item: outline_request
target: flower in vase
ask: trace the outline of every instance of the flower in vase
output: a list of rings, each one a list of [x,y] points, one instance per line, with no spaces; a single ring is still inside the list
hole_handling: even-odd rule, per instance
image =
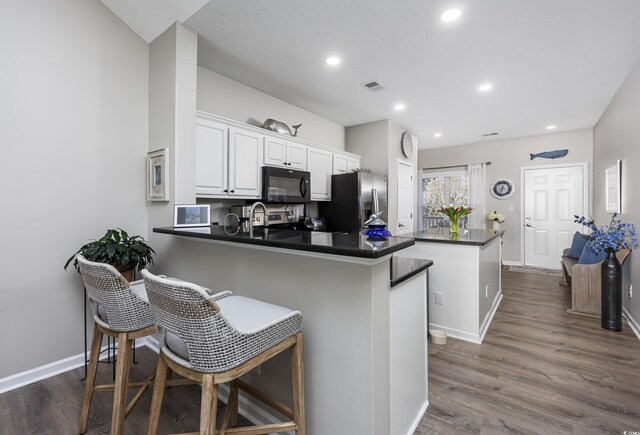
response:
[[[631,249],[635,249],[639,246],[638,237],[634,224],[622,223],[617,213],[614,213],[609,225],[597,227],[592,217],[587,220],[583,215],[582,217],[574,216],[574,222],[581,224],[589,228],[592,232],[589,239],[591,248],[594,252],[607,251],[611,250],[616,251],[624,248]]]
[[[473,208],[462,206],[455,206],[449,203],[449,206],[445,208],[446,207],[441,207],[439,213],[446,215],[450,220],[456,222],[462,217],[469,215],[473,210]]]
[[[496,211],[489,211],[486,216],[488,220],[493,221],[500,223],[504,223],[506,220],[506,216]]]

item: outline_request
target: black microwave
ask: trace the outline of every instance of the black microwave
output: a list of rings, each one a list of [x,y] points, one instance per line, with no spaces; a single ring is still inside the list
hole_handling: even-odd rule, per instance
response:
[[[262,201],[268,203],[310,203],[310,173],[305,171],[301,171],[283,168],[263,166]]]

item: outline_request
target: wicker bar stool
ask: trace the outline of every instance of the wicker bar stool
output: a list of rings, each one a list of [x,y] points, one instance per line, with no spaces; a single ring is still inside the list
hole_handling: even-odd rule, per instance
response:
[[[77,258],[82,278],[86,289],[94,319],[94,325],[89,364],[87,374],[79,426],[79,434],[86,433],[93,392],[114,391],[111,427],[111,434],[119,435],[123,433],[125,419],[145,391],[153,382],[154,374],[142,382],[129,384],[128,380],[133,340],[153,334],[156,330],[148,302],[143,280],[134,281],[130,283],[111,265],[93,262],[80,255]],[[104,334],[118,339],[118,353],[116,365],[115,384],[95,385],[95,381],[102,340]],[[140,388],[127,406],[127,387],[138,387]]]
[[[305,434],[304,408],[304,373],[302,351],[301,312],[236,295],[227,291],[212,295],[196,284],[162,278],[143,269],[142,273],[160,337],[161,350],[156,373],[148,433],[154,435],[157,430],[166,379],[170,371],[202,384],[200,422],[200,434],[209,435],[222,434],[265,434],[275,432],[294,431],[299,435]],[[241,376],[262,363],[287,349],[291,349],[293,400],[292,408],[270,397],[238,379]],[[288,417],[291,421],[274,424],[236,428],[238,412],[238,392],[239,388]],[[230,382],[230,393],[221,428],[215,431],[218,384]]]

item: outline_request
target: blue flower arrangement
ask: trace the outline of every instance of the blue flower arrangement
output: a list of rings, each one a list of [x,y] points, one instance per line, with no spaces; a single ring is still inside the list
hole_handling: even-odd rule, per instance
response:
[[[591,216],[588,221],[584,216],[580,217],[574,216],[575,222],[587,227],[592,231],[589,244],[592,250],[596,253],[603,251],[616,251],[623,248],[634,249],[638,247],[638,236],[634,224],[622,223],[617,213],[614,213],[609,225],[597,227]]]

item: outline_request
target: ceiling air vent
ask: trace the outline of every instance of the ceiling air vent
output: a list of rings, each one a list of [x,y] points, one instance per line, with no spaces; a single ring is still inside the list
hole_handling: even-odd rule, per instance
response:
[[[491,133],[484,134],[481,136],[485,137],[494,136],[499,134],[497,132],[493,132]]]
[[[384,89],[379,83],[373,80],[361,84],[366,89],[372,92],[380,91]]]

